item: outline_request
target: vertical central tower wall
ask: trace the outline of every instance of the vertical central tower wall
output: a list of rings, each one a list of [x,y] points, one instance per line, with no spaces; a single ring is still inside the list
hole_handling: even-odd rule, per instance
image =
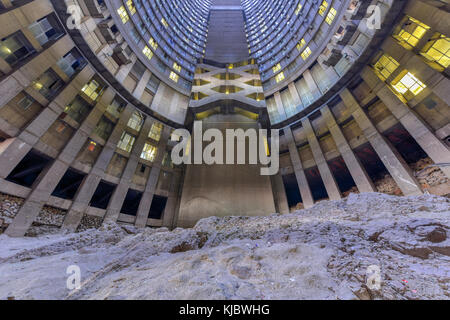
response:
[[[178,227],[192,227],[200,219],[212,216],[257,216],[270,215],[276,211],[270,177],[260,175],[260,165],[187,165],[180,208]],[[234,129],[241,128],[245,130],[252,128],[257,130],[259,126],[257,122],[240,115],[213,115],[203,121],[203,129],[214,128],[221,130],[224,136],[226,129]]]

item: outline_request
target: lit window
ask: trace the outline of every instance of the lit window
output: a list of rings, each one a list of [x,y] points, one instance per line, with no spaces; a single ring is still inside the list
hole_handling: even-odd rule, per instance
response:
[[[97,143],[93,141],[90,141],[88,148],[89,151],[91,152],[95,151],[95,149],[97,145]]]
[[[160,123],[155,122],[152,126],[149,134],[149,138],[150,138],[155,141],[160,141],[163,127],[164,126]]]
[[[90,82],[83,87],[81,91],[91,99],[95,101],[96,101],[101,91],[101,90],[100,86],[98,82],[94,80],[91,80]]]
[[[409,16],[408,19],[403,25],[398,33],[394,35],[395,40],[396,39],[403,45],[409,49],[413,47],[416,47],[419,42],[425,34],[430,27],[415,19]]]
[[[333,8],[331,8],[326,18],[326,21],[330,26],[331,24],[335,18],[337,11]]]
[[[143,53],[149,60],[152,59],[153,55],[153,53],[150,49],[149,47],[145,46],[143,50]]]
[[[117,146],[118,148],[127,152],[131,152],[133,146],[136,138],[126,132],[123,132],[119,142]]]
[[[272,68],[273,72],[274,73],[275,73],[281,70],[281,66],[279,62],[277,65]]]
[[[275,78],[276,82],[278,83],[284,80],[285,78],[285,76],[283,72],[279,73]]]
[[[157,147],[154,146],[150,144],[146,143],[142,152],[141,157],[143,159],[149,161],[154,162],[155,159],[157,154]]]
[[[306,44],[306,42],[304,38],[302,38],[299,42],[296,47],[298,51],[302,51],[301,50]]]
[[[132,16],[133,15],[136,13],[136,9],[134,5],[132,0],[128,0],[127,3],[128,8]]]
[[[298,4],[298,5],[295,11],[295,14],[298,15],[302,8],[302,4]]]
[[[305,60],[310,56],[312,52],[310,48],[308,46],[303,52],[301,55],[301,56],[303,59],[304,60]]]
[[[134,112],[131,116],[129,120],[127,125],[128,127],[137,131],[140,131],[142,127],[144,120],[144,119],[141,113],[139,112]]]
[[[427,44],[424,48],[421,53],[427,60],[438,63],[441,67],[447,68],[450,64],[450,38],[443,35],[439,33],[436,33]]]
[[[322,17],[326,11],[328,7],[328,3],[327,1],[323,1],[320,7],[319,8],[319,13]]]
[[[129,17],[127,12],[124,6],[121,6],[117,11],[121,19],[123,24],[127,23],[129,21]]]
[[[163,18],[162,17],[161,22],[164,26],[165,27],[166,27],[167,29],[168,25],[167,21]]]
[[[374,65],[374,68],[377,74],[382,81],[384,81],[389,78],[390,75],[399,67],[399,63],[397,61],[387,54],[383,54],[379,59]]]
[[[151,37],[149,40],[149,42],[150,46],[154,49],[152,50],[156,50],[158,47],[158,45],[156,41]]]
[[[181,72],[181,67],[182,66],[178,65],[175,61],[173,65],[174,70],[175,70],[179,72]]]
[[[426,85],[417,78],[412,74],[408,71],[406,74],[402,76],[400,80],[397,82],[393,81],[393,86],[396,91],[403,95],[408,93],[409,92],[416,96],[426,88]]]
[[[176,82],[178,82],[179,78],[179,77],[176,73],[172,71],[170,74],[169,78],[173,81]]]

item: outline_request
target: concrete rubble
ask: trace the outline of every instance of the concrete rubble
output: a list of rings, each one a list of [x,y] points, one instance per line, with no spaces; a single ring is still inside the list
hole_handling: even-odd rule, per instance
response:
[[[362,194],[350,194],[348,198],[338,201],[322,201],[312,208],[285,215],[274,214],[268,217],[235,217],[202,219],[193,229],[137,229],[133,226],[112,224],[74,234],[56,234],[31,238],[10,238],[0,234],[0,299],[241,299],[450,299],[450,202],[449,198],[430,195],[403,197],[374,193]],[[71,265],[80,266],[82,287],[77,291],[70,291],[66,286],[67,277],[66,270]],[[373,287],[371,270],[375,267],[380,269],[380,287]]]

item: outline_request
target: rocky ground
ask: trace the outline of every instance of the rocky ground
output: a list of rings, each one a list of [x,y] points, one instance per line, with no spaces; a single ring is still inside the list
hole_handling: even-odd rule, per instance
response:
[[[34,238],[13,239],[0,235],[0,299],[267,299],[450,299],[450,202],[448,198],[426,195],[418,197],[401,197],[375,194],[352,194],[344,200],[320,202],[311,209],[298,211],[293,214],[251,218],[247,217],[211,218],[202,220],[192,229],[152,229],[138,230],[133,227],[113,224],[75,234],[56,234]],[[81,271],[82,289],[73,291],[67,290],[67,267],[77,264]],[[380,287],[373,286],[376,275],[370,272],[380,269]]]

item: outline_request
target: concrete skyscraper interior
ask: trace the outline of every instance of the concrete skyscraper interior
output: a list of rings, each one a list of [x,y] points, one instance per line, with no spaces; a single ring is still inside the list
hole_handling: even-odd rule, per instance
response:
[[[14,276],[11,265],[21,260],[11,247],[26,245],[27,239],[37,239],[33,248],[62,237],[90,236],[87,247],[110,232],[115,245],[128,236],[156,237],[167,233],[168,252],[174,255],[217,246],[230,239],[265,239],[265,244],[288,243],[297,237],[287,233],[300,220],[317,211],[315,228],[338,234],[340,218],[356,229],[363,214],[381,214],[388,221],[399,211],[405,215],[391,220],[402,232],[412,231],[403,242],[382,237],[378,230],[362,227],[367,243],[387,243],[396,254],[444,266],[450,254],[450,124],[450,2],[435,0],[0,0],[0,248],[4,242],[6,250],[0,250],[0,272]],[[261,175],[268,163],[230,163],[239,158],[233,148],[219,144],[228,163],[200,163],[196,154],[208,145],[207,131],[228,137],[230,131],[244,132],[245,159],[251,159],[251,132],[260,132],[259,155],[277,156],[279,170],[274,175]],[[334,290],[331,296],[317,291],[291,298],[410,298],[400,290],[330,287]],[[0,292],[0,297],[35,298],[40,295],[14,293],[14,282]],[[247,294],[221,295],[215,290],[211,298],[261,299],[249,288]],[[242,281],[252,278],[252,273],[234,265],[229,273]],[[450,298],[449,286],[434,283],[434,298]],[[181,154],[190,161],[180,164],[172,158],[179,141],[187,142]],[[298,241],[332,252],[319,238]],[[330,267],[340,254],[318,253]],[[73,297],[103,298],[104,294],[88,290]],[[354,201],[354,210],[364,210],[358,218],[345,216]],[[209,298],[204,292],[195,296],[174,295],[179,298]],[[419,221],[416,227],[398,218]],[[326,269],[338,280],[340,271]],[[217,235],[234,224],[225,237]],[[188,142],[178,132],[192,134]],[[75,251],[85,246],[73,240]],[[63,298],[49,293],[42,298]],[[437,216],[419,215],[428,210]],[[132,297],[169,298],[156,295]]]

